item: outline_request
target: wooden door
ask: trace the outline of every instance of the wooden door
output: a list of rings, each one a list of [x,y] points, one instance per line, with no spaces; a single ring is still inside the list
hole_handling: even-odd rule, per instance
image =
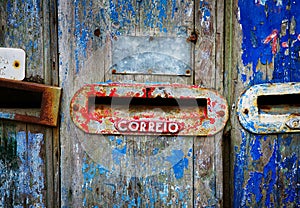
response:
[[[54,128],[43,126],[0,119],[0,207],[52,207],[59,202],[59,128]],[[0,2],[0,47],[22,48],[26,53],[26,77],[23,82],[32,82],[56,86],[58,86],[57,49],[57,41],[55,25],[55,1],[31,1],[5,0]],[[22,111],[34,116],[39,113],[34,110],[24,110]],[[1,105],[8,98],[1,95],[0,100]],[[22,109],[11,109],[11,112],[17,112]]]
[[[25,50],[27,63],[25,81],[63,87],[63,94],[61,102],[60,125],[56,128],[4,120],[0,120],[0,207],[214,207],[299,207],[299,134],[253,134],[240,125],[236,111],[238,100],[243,92],[251,86],[263,83],[299,82],[299,3],[295,1],[245,1],[241,0],[227,1],[130,1],[102,1],[88,0],[64,1],[2,0],[0,4],[0,46],[21,48]],[[99,135],[86,134],[75,126],[70,115],[70,102],[76,91],[85,85],[98,82],[147,83],[162,83],[196,85],[214,89],[227,98],[231,111],[230,121],[224,131],[210,137],[133,136]],[[188,72],[167,70],[156,76],[151,67],[154,61],[164,56],[162,63],[176,68],[182,62],[192,69]],[[112,66],[122,63],[124,68],[128,59],[132,64],[135,57],[139,57],[139,62],[132,65],[148,69],[138,73],[119,73],[119,68],[113,70]]]
[[[218,1],[209,2],[177,1],[89,1],[59,1],[58,16],[60,86],[63,87],[61,134],[61,206],[66,207],[184,207],[222,206],[222,155],[221,147],[222,133],[209,137],[134,136],[96,135],[85,134],[75,126],[69,114],[70,102],[76,91],[85,85],[100,82],[145,83],[162,83],[196,85],[216,89],[223,94],[223,3]],[[161,56],[173,57],[171,61],[163,60],[166,65],[174,65],[173,58],[187,64],[191,69],[190,76],[184,76],[166,68],[162,75],[154,75],[151,68],[152,61]],[[142,73],[132,74],[129,70],[124,74],[119,74],[120,69],[111,70],[113,65],[122,63],[127,58],[132,66],[147,67]],[[134,58],[129,57],[139,56],[138,64]]]
[[[277,134],[253,134],[241,127],[235,112],[237,101],[243,91],[254,85],[265,83],[275,83],[299,82],[299,39],[300,25],[299,16],[300,4],[296,1],[231,1],[226,3],[227,25],[226,70],[230,77],[226,83],[228,95],[232,105],[230,148],[232,189],[231,199],[233,207],[299,207],[299,134],[294,133],[288,134],[281,133]],[[278,113],[283,113],[283,109],[281,109]],[[285,93],[291,93],[288,89]]]

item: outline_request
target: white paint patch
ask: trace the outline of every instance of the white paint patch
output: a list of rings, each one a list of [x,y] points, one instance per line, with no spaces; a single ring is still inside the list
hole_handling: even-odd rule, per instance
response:
[[[25,61],[26,55],[24,50],[15,48],[0,48],[0,78],[3,78],[17,80],[23,80],[25,77]]]

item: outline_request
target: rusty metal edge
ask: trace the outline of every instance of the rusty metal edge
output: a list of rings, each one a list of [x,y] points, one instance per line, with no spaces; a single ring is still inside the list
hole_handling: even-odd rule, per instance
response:
[[[13,89],[26,91],[33,92],[42,92],[42,99],[40,117],[24,115],[16,113],[11,113],[7,112],[3,113],[0,109],[0,119],[6,119],[19,121],[29,123],[39,124],[56,127],[57,126],[58,116],[60,104],[61,92],[61,88],[52,86],[45,85],[34,83],[19,81],[0,78],[0,87],[4,87]]]
[[[289,133],[293,133],[300,132],[300,129],[293,129],[288,127],[287,123],[295,116],[300,116],[298,115],[289,114],[267,115],[259,115],[259,111],[257,103],[257,98],[260,96],[277,95],[300,94],[300,83],[292,82],[287,83],[270,83],[260,84],[252,86],[244,91],[240,96],[237,102],[237,107],[236,111],[237,113],[238,119],[243,128],[252,133],[257,134],[268,134]]]

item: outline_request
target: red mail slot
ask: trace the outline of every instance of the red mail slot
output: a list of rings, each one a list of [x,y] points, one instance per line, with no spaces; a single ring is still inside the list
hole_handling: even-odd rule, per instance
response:
[[[122,84],[110,83],[108,84],[96,84],[86,85],[76,92],[71,102],[70,108],[71,116],[75,124],[86,133],[97,134],[146,134],[150,135],[154,134],[175,135],[198,135],[202,136],[213,135],[223,128],[228,118],[228,109],[226,100],[213,90],[191,86],[175,84],[171,85],[165,84],[148,85],[144,84]]]

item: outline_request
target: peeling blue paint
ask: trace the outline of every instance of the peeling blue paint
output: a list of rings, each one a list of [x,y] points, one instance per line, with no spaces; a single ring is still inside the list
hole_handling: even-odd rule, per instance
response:
[[[76,73],[78,73],[80,69],[80,66],[87,57],[87,48],[88,40],[89,42],[91,36],[91,32],[89,26],[85,21],[85,18],[88,16],[87,11],[92,11],[92,0],[88,6],[86,0],[80,1],[82,0],[76,0],[72,3],[74,4],[75,14],[75,19],[74,17],[75,24],[75,28],[74,32],[76,44],[75,51],[74,50],[76,63],[75,62],[76,69]],[[81,14],[84,18],[82,20]]]
[[[276,188],[277,174],[276,169],[277,163],[276,159],[281,159],[277,157],[279,156],[280,157],[277,151],[278,149],[278,145],[276,139],[274,142],[274,146],[272,155],[268,163],[265,165],[263,173],[264,175],[264,183],[263,187],[265,191],[266,189],[266,197],[265,206],[270,207],[274,207],[277,205],[272,201],[271,200],[271,196],[275,199],[275,203],[277,201]]]
[[[296,188],[297,180],[297,171],[298,167],[297,166],[298,159],[296,153],[294,153],[289,157],[287,157],[282,161],[280,166],[284,169],[284,176],[289,180],[289,184],[287,184],[287,188],[284,190],[285,196],[282,200],[282,204],[286,204],[290,202],[295,202],[293,201],[297,200],[297,192]]]
[[[172,166],[176,179],[178,179],[182,178],[184,174],[184,170],[187,169],[188,169],[188,159],[184,157],[184,154],[182,150],[172,150],[172,155],[167,157],[166,160],[172,164]]]
[[[299,60],[300,42],[300,19],[299,15],[300,1],[279,1],[266,0],[262,1],[256,0],[251,2],[244,0],[239,0],[238,4],[240,13],[240,23],[242,27],[243,38],[242,43],[242,60],[245,67],[238,70],[241,82],[246,86],[269,82],[279,82],[300,81],[300,64]],[[247,207],[257,206],[274,207],[282,206],[285,207],[294,206],[297,201],[298,192],[296,186],[298,179],[299,171],[297,166],[299,158],[299,151],[293,142],[296,137],[288,137],[283,139],[281,135],[276,138],[267,136],[253,135],[246,133],[242,135],[242,140],[240,146],[235,147],[236,153],[235,157],[234,176],[234,207],[242,206]],[[264,67],[271,67],[270,63],[273,63],[274,68],[272,77],[264,75]],[[255,169],[265,162],[267,156],[268,160],[261,171],[248,171],[248,169]],[[254,128],[253,123],[249,123],[250,128]],[[249,152],[251,157],[247,157],[247,148]],[[250,139],[249,144],[246,144],[246,139]],[[264,141],[264,148],[262,151],[262,144]]]
[[[45,207],[45,196],[44,192],[45,186],[45,165],[44,158],[41,157],[44,143],[44,136],[40,133],[34,133],[22,131],[18,132],[10,131],[12,132],[8,132],[8,138],[4,141],[0,137],[0,207],[23,207],[25,200],[28,206]],[[4,159],[2,153],[6,153],[7,155]],[[8,130],[11,127],[6,126]],[[6,143],[5,146],[2,142]]]
[[[246,151],[247,143],[248,138],[246,137],[247,133],[242,130],[241,129],[242,141],[240,148],[239,150],[237,146],[235,146],[235,155],[234,174],[234,196],[233,203],[234,207],[239,207],[242,203],[243,195],[244,195],[243,191],[244,181],[244,174],[247,170],[248,160],[248,156]]]
[[[249,176],[250,176],[249,180],[248,180],[245,193],[246,195],[246,200],[249,202],[251,202],[251,198],[250,198],[252,194],[255,196],[255,199],[257,203],[261,202],[262,196],[263,198],[261,186],[263,175],[262,173],[256,172],[250,172]]]
[[[299,62],[296,57],[299,57],[298,50],[299,52],[300,42],[297,37],[300,33],[299,23],[300,23],[298,14],[300,2],[292,1],[284,1],[280,4],[276,1],[269,0],[262,4],[257,4],[254,2],[240,0],[238,5],[240,9],[240,22],[242,26],[243,36],[242,48],[243,50],[242,59],[245,66],[249,64],[253,64],[253,73],[252,77],[253,81],[250,85],[264,82],[269,80],[264,80],[259,74],[260,70],[257,66],[259,60],[262,64],[266,64],[274,62],[274,69],[272,82],[300,81],[299,70]],[[289,33],[289,25],[294,18],[296,22],[295,33],[293,34]],[[282,24],[287,24],[286,31],[281,31],[282,28]],[[278,33],[271,35],[273,31],[278,31]],[[277,51],[277,47],[280,49]]]
[[[251,153],[251,156],[253,160],[259,160],[262,155],[261,148],[261,144],[260,142],[261,136],[255,136],[255,139],[253,141],[250,153]]]
[[[126,145],[122,148],[114,148],[112,151],[113,159],[115,164],[119,165],[121,164],[122,156],[123,158],[126,154],[127,147]]]

